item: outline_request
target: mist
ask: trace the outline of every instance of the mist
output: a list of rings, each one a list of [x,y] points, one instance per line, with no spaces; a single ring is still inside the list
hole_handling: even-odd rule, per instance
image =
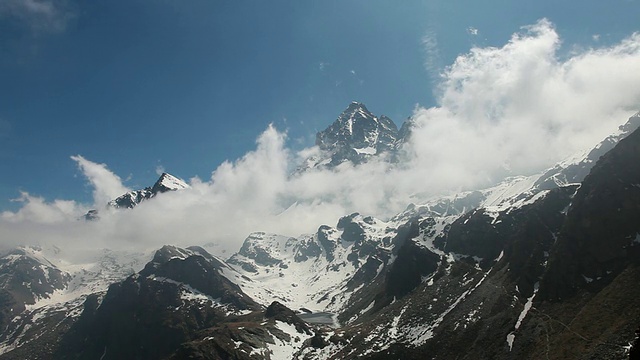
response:
[[[47,201],[36,195],[23,192],[18,200],[23,204],[18,210],[0,214],[0,234],[3,248],[21,245],[55,245],[61,248],[72,248],[79,253],[102,248],[146,251],[167,244],[182,246],[210,244],[217,254],[227,256],[238,250],[247,235],[257,230],[292,236],[314,232],[322,224],[334,225],[341,216],[356,212],[385,219],[428,197],[491,186],[509,176],[535,174],[578,152],[592,147],[623,124],[640,106],[640,34],[635,33],[613,46],[576,50],[563,56],[560,36],[548,20],[541,21],[523,28],[501,47],[473,47],[440,73],[440,81],[435,91],[438,95],[438,105],[431,108],[415,107],[412,118],[416,126],[405,148],[406,160],[397,166],[377,160],[358,166],[345,163],[332,170],[313,170],[294,176],[289,172],[300,160],[319,149],[311,148],[296,152],[286,147],[286,133],[270,125],[257,137],[256,148],[233,162],[226,162],[214,169],[208,179],[190,178],[188,189],[161,194],[131,210],[113,210],[105,207],[106,202],[129,190],[118,175],[109,170],[108,164],[98,164],[80,155],[71,156],[93,190],[93,204],[84,204],[71,200]],[[100,209],[100,221],[78,221],[90,209]]]

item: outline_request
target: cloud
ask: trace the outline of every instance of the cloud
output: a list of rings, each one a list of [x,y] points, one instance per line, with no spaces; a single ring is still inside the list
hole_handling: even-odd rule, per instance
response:
[[[23,203],[23,206],[16,212],[3,212],[0,216],[2,219],[10,222],[20,222],[24,221],[47,224],[63,221],[76,216],[85,211],[86,208],[80,207],[73,201],[55,200],[51,203],[47,203],[42,197],[32,196],[28,193],[22,192],[20,197],[12,201]]]
[[[440,76],[441,68],[441,56],[438,43],[436,31],[430,28],[422,38],[422,45],[424,50],[426,54],[425,58],[424,65],[432,81],[438,81]]]
[[[33,31],[38,33],[47,32],[60,32],[65,30],[68,22],[75,16],[67,0],[4,0],[0,4],[0,17],[7,17],[15,19],[19,21],[28,27]]]
[[[523,28],[523,32],[514,35],[506,45],[500,48],[474,48],[467,54],[458,57],[454,63],[446,69],[440,88],[440,107],[432,109],[418,109],[415,117],[422,126],[419,136],[430,137],[434,140],[426,144],[415,142],[414,146],[420,157],[428,156],[442,146],[450,150],[445,153],[446,161],[459,161],[474,170],[491,170],[489,175],[498,176],[498,164],[507,164],[514,172],[527,173],[538,171],[563,157],[597,142],[611,132],[640,106],[640,89],[631,85],[640,81],[640,34],[634,34],[613,47],[585,50],[565,60],[560,60],[557,54],[561,44],[559,36],[549,21],[541,20],[537,24]],[[464,162],[477,157],[483,158]]]
[[[155,173],[159,176],[164,173],[166,171],[164,166],[160,164],[158,164],[155,169]]]
[[[106,164],[101,164],[95,163],[86,159],[80,155],[71,156],[71,159],[75,161],[82,172],[94,189],[93,192],[94,206],[101,207],[109,201],[131,190],[123,186],[121,179],[107,168]]]
[[[317,146],[294,153],[285,146],[286,135],[271,125],[258,137],[255,148],[236,161],[223,163],[206,179],[192,178],[188,189],[162,194],[130,211],[101,211],[101,220],[94,222],[76,221],[88,207],[72,201],[47,201],[28,194],[21,196],[22,208],[15,212],[4,212],[0,218],[0,236],[9,244],[40,242],[78,248],[154,249],[164,244],[188,245],[213,243],[217,253],[236,251],[250,231],[265,231],[294,236],[315,231],[322,224],[334,225],[339,217],[355,211],[383,218],[391,216],[405,208],[411,202],[419,202],[431,196],[493,185],[507,176],[539,172],[577,151],[594,145],[612,132],[640,107],[640,48],[640,34],[634,34],[614,46],[583,50],[560,58],[561,38],[549,21],[542,20],[517,32],[503,47],[475,47],[440,72],[437,106],[431,108],[415,107],[413,118],[417,126],[407,147],[407,162],[400,167],[376,160],[360,166],[343,164],[332,170],[317,170],[289,176],[296,163],[319,152]],[[73,158],[94,190],[94,204],[102,204],[126,191],[119,178],[103,164],[94,163],[77,154]]]

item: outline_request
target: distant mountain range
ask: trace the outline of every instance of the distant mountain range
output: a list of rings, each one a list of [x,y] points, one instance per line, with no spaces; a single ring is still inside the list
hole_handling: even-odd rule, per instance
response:
[[[0,329],[0,359],[472,359],[626,359],[639,355],[640,315],[640,203],[640,112],[591,150],[533,176],[512,177],[491,188],[434,198],[422,204],[409,204],[405,211],[383,220],[357,213],[345,215],[333,224],[318,224],[317,232],[296,238],[260,232],[249,234],[238,252],[223,260],[200,247],[181,248],[169,245],[145,255],[103,250],[91,264],[69,264],[59,260],[60,248],[21,247],[0,257]],[[353,103],[315,140],[321,154],[308,160],[298,171],[335,167],[347,161],[357,166],[373,159],[401,161],[398,155],[415,125],[409,120],[399,130],[389,118],[373,116],[363,104]],[[168,191],[180,191],[189,185],[175,177],[164,173],[152,187],[130,192],[110,202],[109,207],[133,212],[138,204]]]

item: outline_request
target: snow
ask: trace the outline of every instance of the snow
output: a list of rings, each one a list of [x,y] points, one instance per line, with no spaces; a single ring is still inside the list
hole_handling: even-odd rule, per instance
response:
[[[540,178],[541,174],[525,177],[524,176],[508,178],[504,181],[496,186],[483,191],[486,198],[480,206],[485,208],[485,213],[499,213],[514,208],[519,208],[528,204],[528,199],[536,194],[529,194],[529,197],[522,195],[527,195],[531,190],[536,181]]]
[[[375,304],[375,300],[374,300],[365,308],[360,311],[359,314],[362,315],[366,313],[371,310],[374,306]]]
[[[66,303],[93,293],[98,293],[106,291],[109,285],[117,281],[121,281],[130,275],[140,271],[152,257],[152,252],[144,253],[133,253],[113,251],[104,249],[99,249],[89,258],[89,262],[83,263],[75,263],[65,259],[66,253],[58,248],[53,249],[33,248],[29,247],[24,249],[29,255],[44,264],[49,264],[72,277],[66,288],[57,290],[45,297],[37,299],[34,304],[27,305],[27,310],[33,310],[43,307]]]
[[[281,360],[289,359],[293,359],[296,352],[299,351],[305,340],[313,336],[304,333],[300,333],[296,330],[295,326],[281,321],[276,321],[275,324],[276,328],[289,336],[289,341],[279,339],[279,338],[272,333],[274,341],[274,344],[267,343],[268,352],[270,353],[270,358],[276,360],[283,359]]]
[[[325,312],[338,313],[361,286],[354,289],[347,288],[347,283],[359,269],[347,258],[355,246],[353,242],[341,240],[342,231],[333,228],[328,231],[329,241],[337,244],[332,262],[327,260],[324,249],[318,257],[311,257],[304,261],[295,261],[296,251],[300,245],[312,241],[317,243],[317,235],[303,235],[297,238],[265,233],[254,233],[249,236],[247,249],[250,253],[259,248],[273,258],[279,260],[278,264],[270,266],[258,264],[252,259],[241,255],[233,256],[239,261],[249,263],[257,269],[256,273],[247,271],[237,264],[229,264],[233,269],[223,270],[223,275],[241,287],[244,292],[263,305],[268,305],[276,299],[293,310],[305,308],[314,312]],[[398,224],[376,220],[365,222],[362,214],[353,218],[365,231],[367,239],[382,246],[382,238],[393,237]],[[366,263],[367,257],[359,258],[361,264]],[[379,266],[377,270],[378,275],[382,274],[383,267]]]
[[[190,187],[187,183],[180,179],[174,176],[167,173],[164,173],[161,178],[160,180],[160,184],[167,188],[171,190],[179,190],[184,189]]]
[[[421,345],[433,337],[435,329],[440,326],[446,316],[452,311],[471,293],[482,284],[491,270],[488,270],[483,276],[473,287],[464,292],[434,321],[428,324],[409,324],[403,328],[403,332],[407,334],[407,341],[416,347]]]
[[[534,286],[534,290],[533,294],[529,297],[524,305],[523,309],[520,314],[516,323],[513,331],[507,335],[507,339],[506,340],[509,346],[509,350],[512,350],[513,343],[515,340],[515,335],[522,323],[528,313],[532,307],[533,301],[538,291],[539,287],[538,281]]]
[[[432,229],[434,234],[431,236],[427,236],[426,234],[422,234],[418,237],[414,239],[418,245],[422,246],[428,250],[442,257],[447,257],[448,255],[443,251],[437,248],[433,243],[435,239],[439,236],[443,234],[445,228],[456,220],[460,216],[449,216],[438,218],[438,219]]]
[[[359,154],[374,155],[377,153],[377,149],[373,147],[369,146],[370,147],[360,148],[354,148],[355,151]]]

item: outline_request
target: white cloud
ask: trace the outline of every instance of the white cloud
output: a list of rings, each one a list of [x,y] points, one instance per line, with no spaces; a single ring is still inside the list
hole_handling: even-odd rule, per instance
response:
[[[71,156],[71,159],[75,161],[83,174],[94,188],[93,192],[94,206],[100,207],[107,203],[108,201],[125,193],[131,191],[123,185],[121,178],[109,170],[105,164],[100,164],[89,161],[80,155]]]
[[[409,160],[404,166],[394,167],[380,160],[355,167],[345,163],[332,171],[312,171],[293,177],[288,176],[295,161],[318,153],[316,147],[293,153],[285,147],[285,135],[271,126],[257,139],[256,149],[234,162],[225,162],[213,172],[210,179],[191,179],[189,189],[162,194],[130,211],[102,212],[100,221],[86,222],[75,220],[86,208],[73,202],[48,201],[26,194],[22,198],[24,205],[18,212],[5,212],[0,219],[0,235],[11,244],[38,241],[75,246],[150,249],[169,243],[184,246],[212,242],[229,251],[236,251],[251,231],[270,231],[292,236],[315,231],[320,224],[334,225],[339,217],[355,211],[380,217],[390,216],[423,197],[490,185],[511,174],[531,174],[550,166],[575,152],[600,141],[640,107],[640,49],[640,34],[634,34],[615,46],[584,50],[561,60],[558,54],[562,42],[552,24],[543,20],[517,33],[502,47],[473,48],[442,71],[438,106],[431,108],[416,107],[413,116],[418,125],[408,147]],[[119,178],[103,164],[94,163],[79,155],[73,157],[93,187],[95,204],[102,204],[126,191]]]
[[[588,49],[561,62],[557,55],[561,40],[552,25],[545,19],[525,29],[523,33],[515,34],[507,44],[500,48],[473,48],[470,53],[459,57],[445,72],[441,86],[440,107],[433,109],[420,109],[415,116],[423,126],[418,136],[431,137],[434,141],[427,145],[416,142],[417,152],[424,151],[423,157],[435,153],[440,146],[451,150],[445,153],[448,161],[461,161],[465,158],[482,157],[466,164],[472,168],[492,169],[501,164],[508,163],[513,171],[522,173],[540,170],[563,157],[600,140],[640,106],[640,89],[631,85],[640,81],[640,34],[634,34],[616,46],[598,49]]]
[[[73,201],[55,200],[51,203],[47,203],[43,198],[31,195],[23,191],[20,197],[13,200],[24,204],[16,213],[7,211],[0,214],[1,219],[11,222],[23,222],[21,221],[49,224],[67,220],[67,219],[78,216],[84,212],[86,208],[80,207]]]
[[[422,42],[423,48],[426,54],[425,58],[424,65],[432,81],[436,82],[439,81],[440,74],[441,70],[441,57],[438,42],[437,35],[435,31],[431,29],[427,31],[425,35],[422,38]]]
[[[159,164],[159,165],[156,166],[155,173],[159,176],[164,173],[166,171],[164,166]]]

